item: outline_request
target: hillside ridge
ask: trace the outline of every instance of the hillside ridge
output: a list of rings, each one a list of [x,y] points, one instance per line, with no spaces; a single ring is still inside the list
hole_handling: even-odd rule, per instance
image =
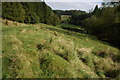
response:
[[[3,34],[2,43],[3,47],[2,51],[3,55],[2,57],[3,65],[3,78],[114,78],[119,79],[120,77],[120,68],[119,57],[120,57],[119,53],[119,49],[113,47],[105,43],[98,40],[92,36],[87,34],[75,32],[67,30],[61,29],[59,24],[59,27],[55,26],[53,26],[41,23],[37,24],[29,24],[31,25],[21,23],[17,23],[18,25],[13,24],[16,22],[7,20],[9,24],[6,24],[5,20],[2,20],[3,24],[2,29],[3,27]],[[66,26],[67,25],[62,24],[62,26]],[[73,26],[75,25],[70,25]]]

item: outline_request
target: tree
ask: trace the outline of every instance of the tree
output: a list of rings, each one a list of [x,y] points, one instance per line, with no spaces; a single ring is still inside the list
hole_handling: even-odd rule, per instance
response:
[[[97,9],[97,6],[95,10],[94,9],[94,14],[92,15],[93,16],[83,21],[84,28],[90,33],[90,34],[95,35],[101,40],[107,41],[107,42],[111,43],[111,44],[116,46],[120,46],[120,36],[117,34],[120,34],[120,26],[119,28],[120,22],[120,14],[119,7],[118,5],[116,6],[110,6],[102,7],[101,9]],[[96,12],[96,10],[101,10],[98,12]]]
[[[2,18],[13,20],[15,21],[28,23],[33,24],[41,22],[43,23],[50,24],[54,25],[52,24],[57,23],[58,23],[60,19],[58,19],[60,17],[55,15],[55,14],[49,6],[47,6],[45,2],[3,2],[2,6],[2,10],[3,16]],[[53,19],[57,19],[58,20],[55,20]]]

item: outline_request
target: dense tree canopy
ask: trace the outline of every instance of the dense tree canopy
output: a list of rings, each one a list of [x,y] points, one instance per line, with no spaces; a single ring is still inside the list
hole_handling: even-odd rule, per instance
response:
[[[120,31],[120,26],[119,28],[120,22],[120,3],[118,2],[103,2],[102,5],[102,7],[98,8],[98,5],[96,5],[93,11],[89,13],[79,14],[72,15],[70,22],[71,23],[77,25],[82,25],[82,26],[88,33],[96,36],[101,40],[107,41],[108,42],[115,46],[119,47],[120,45],[120,35],[119,37]]]
[[[52,10],[59,15],[80,15],[86,13],[85,11],[77,10],[64,10],[66,11],[60,10]]]
[[[55,25],[59,23],[60,23],[60,19],[58,15],[54,13],[50,7],[45,4],[45,2],[3,2],[2,5],[2,11],[3,15],[2,17],[6,19],[14,20],[20,22],[28,23],[32,24],[41,22],[42,23],[50,24]]]
[[[108,42],[116,46],[120,46],[120,35],[119,37],[120,31],[120,26],[119,28],[120,22],[120,5],[116,5],[116,2],[114,6],[111,6],[111,3],[110,6],[101,7],[99,10],[98,8],[93,11],[94,13],[91,17],[84,20],[83,23],[84,28],[91,34],[95,35],[100,39]]]

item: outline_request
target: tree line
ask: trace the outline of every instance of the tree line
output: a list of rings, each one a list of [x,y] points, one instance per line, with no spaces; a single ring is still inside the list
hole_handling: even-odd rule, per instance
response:
[[[60,23],[60,21],[61,21],[59,16],[53,12],[51,8],[48,6],[47,6],[45,2],[3,2],[2,5],[2,18],[11,20],[16,21],[23,23],[33,24],[38,23],[43,23],[47,24],[56,25]]]
[[[87,13],[79,15],[80,14],[76,15],[72,15],[70,23],[78,25],[82,25],[82,27],[86,30],[87,30],[88,33],[96,36],[101,40],[108,42],[115,46],[120,47],[120,34],[119,36],[120,32],[120,3],[118,2],[108,2],[104,3],[103,1],[102,6],[103,7],[98,8],[97,4],[95,8],[93,11],[94,12],[88,13]]]
[[[80,14],[78,15],[86,13],[85,11],[77,10],[52,10],[60,16],[63,15],[69,15]]]

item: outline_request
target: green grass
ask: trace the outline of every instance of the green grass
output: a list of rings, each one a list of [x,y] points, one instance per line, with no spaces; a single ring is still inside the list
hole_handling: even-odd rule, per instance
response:
[[[70,27],[74,28],[74,26],[77,28],[81,28],[78,26],[67,24],[62,24],[57,26],[57,27],[44,24],[40,23],[40,24],[31,25],[23,26],[11,26],[11,27],[3,25],[3,36],[2,41],[3,49],[2,47],[3,57],[3,78],[100,78],[107,77],[118,78],[120,74],[115,72],[115,71],[119,71],[120,67],[119,60],[119,51],[118,49],[111,46],[104,42],[98,40],[93,36],[86,34],[73,31],[65,30],[59,27],[61,26],[61,25],[65,27]],[[110,71],[111,71],[117,75],[112,76],[108,76],[111,75]],[[101,55],[105,55],[106,56],[101,56]]]
[[[61,19],[62,21],[66,21],[70,20],[71,15],[61,15]]]

